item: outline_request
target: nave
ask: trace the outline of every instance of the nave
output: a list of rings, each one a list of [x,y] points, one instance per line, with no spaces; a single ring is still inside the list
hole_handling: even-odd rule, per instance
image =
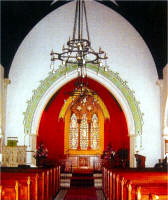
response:
[[[6,66],[0,66],[0,160],[1,166],[0,200],[107,200],[163,200],[168,199],[168,159],[168,64],[163,68],[163,78],[158,76],[155,63],[147,44],[134,26],[119,12],[94,0],[86,1],[86,8],[84,0],[75,0],[63,5],[50,11],[27,35],[18,49],[6,77]],[[90,28],[92,37],[89,37],[89,26]]]
[[[60,166],[54,166],[56,167],[44,168],[31,168],[27,169],[11,168],[1,168],[0,200],[106,200],[155,200],[157,199],[162,200],[166,200],[168,197],[168,173],[166,169],[146,168],[136,169],[138,168],[107,168],[103,167],[99,173],[92,171],[84,170],[76,172],[70,173],[65,174],[60,171]]]

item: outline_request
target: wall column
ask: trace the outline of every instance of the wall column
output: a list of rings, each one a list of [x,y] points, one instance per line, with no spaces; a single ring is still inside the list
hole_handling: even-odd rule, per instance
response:
[[[136,141],[135,143],[136,135],[131,135],[129,136],[130,138],[130,167],[132,168],[136,167],[135,154],[135,145]]]
[[[6,120],[6,110],[7,94],[7,87],[10,82],[10,80],[5,78],[4,77],[4,69],[0,64],[0,162],[2,162],[2,147],[5,143],[5,136]]]
[[[36,142],[37,136],[34,134],[29,134],[31,135],[27,135],[24,137],[28,140],[26,141],[30,144],[27,144],[27,153],[26,158],[27,156],[27,161],[26,161],[28,165],[31,165],[32,167],[36,166],[36,159],[33,157],[34,153],[35,151],[36,153]]]
[[[0,164],[2,161],[2,153],[3,137],[3,133],[4,135],[3,128],[3,113],[4,115],[3,110],[3,102],[4,104],[3,99],[3,88],[4,74],[4,70],[2,66],[0,66]]]
[[[157,83],[160,87],[161,98],[160,98],[161,116],[161,134],[162,142],[161,157],[163,158],[167,155],[168,157],[168,146],[167,148],[168,140],[168,64],[164,67],[163,72],[163,80],[159,80]]]

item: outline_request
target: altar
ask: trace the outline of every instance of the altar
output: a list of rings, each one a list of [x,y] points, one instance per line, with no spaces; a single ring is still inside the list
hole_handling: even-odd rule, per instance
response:
[[[67,157],[65,161],[65,171],[72,171],[76,169],[84,169],[95,170],[99,170],[97,171],[101,170],[102,163],[101,158],[98,154],[98,156],[96,155],[71,155],[67,156]]]

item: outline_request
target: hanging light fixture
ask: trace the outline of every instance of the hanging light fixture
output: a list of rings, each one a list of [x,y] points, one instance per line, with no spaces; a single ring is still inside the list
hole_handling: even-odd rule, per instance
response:
[[[68,93],[70,96],[75,96],[73,97],[77,96],[81,98],[89,96],[95,96],[97,95],[96,92],[92,91],[93,90],[88,89],[88,84],[87,77],[83,78],[84,77],[78,77],[76,81],[75,82],[74,86],[75,86],[73,90],[74,91],[72,91]]]
[[[98,70],[102,67],[105,71],[106,69],[105,65],[104,67],[102,62],[108,58],[105,52],[104,52],[100,47],[98,52],[94,51],[91,46],[90,38],[89,33],[87,16],[86,11],[85,1],[83,0],[77,0],[76,3],[75,15],[72,40],[70,37],[68,42],[67,40],[67,47],[63,46],[62,49],[62,53],[57,53],[52,50],[50,56],[51,54],[51,68],[52,72],[56,72],[55,61],[61,61],[63,66],[63,67],[67,68],[67,65],[70,64],[77,65],[78,77],[83,77],[83,78],[87,76],[86,69],[86,65],[89,64],[95,64],[98,66]],[[85,38],[84,36],[85,33]]]

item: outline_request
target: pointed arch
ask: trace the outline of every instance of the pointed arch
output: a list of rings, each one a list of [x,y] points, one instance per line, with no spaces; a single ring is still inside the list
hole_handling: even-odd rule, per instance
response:
[[[127,123],[128,131],[130,138],[130,165],[131,167],[135,166],[135,157],[134,159],[135,150],[137,150],[138,146],[137,142],[139,137],[142,133],[143,121],[143,114],[140,109],[139,104],[134,95],[134,91],[129,88],[126,81],[124,81],[120,78],[119,74],[112,71],[105,71],[101,70],[97,74],[97,66],[93,65],[87,65],[87,73],[88,77],[102,84],[103,82],[104,87],[114,96],[120,105],[125,115]],[[68,82],[77,77],[76,66],[69,66],[66,70],[62,67],[60,67],[55,74],[49,73],[48,77],[44,80],[40,82],[40,86],[35,90],[31,100],[28,101],[28,105],[25,113],[24,114],[24,128],[25,134],[33,135],[37,136],[39,125],[40,120],[43,110],[47,104],[50,99],[55,93],[59,89]],[[102,139],[104,138],[99,138]]]
[[[106,71],[100,70],[98,75],[97,72],[97,67],[94,65],[88,65],[87,71],[88,77],[89,77],[104,85],[113,95],[117,100],[122,108],[125,114],[127,122],[129,133],[131,135],[137,134],[138,135],[142,134],[143,120],[143,114],[140,109],[139,104],[140,104],[136,99],[134,95],[134,91],[129,88],[126,81],[124,81],[120,78],[119,74],[112,71]],[[54,74],[50,72],[48,76],[45,80],[41,81],[39,87],[33,91],[33,95],[31,99],[26,103],[28,103],[26,111],[24,113],[24,130],[25,134],[37,134],[38,127],[40,118],[43,110],[49,100],[58,89],[71,80],[77,77],[76,66],[69,66],[66,70],[61,67]],[[65,77],[66,71],[68,75]]]

